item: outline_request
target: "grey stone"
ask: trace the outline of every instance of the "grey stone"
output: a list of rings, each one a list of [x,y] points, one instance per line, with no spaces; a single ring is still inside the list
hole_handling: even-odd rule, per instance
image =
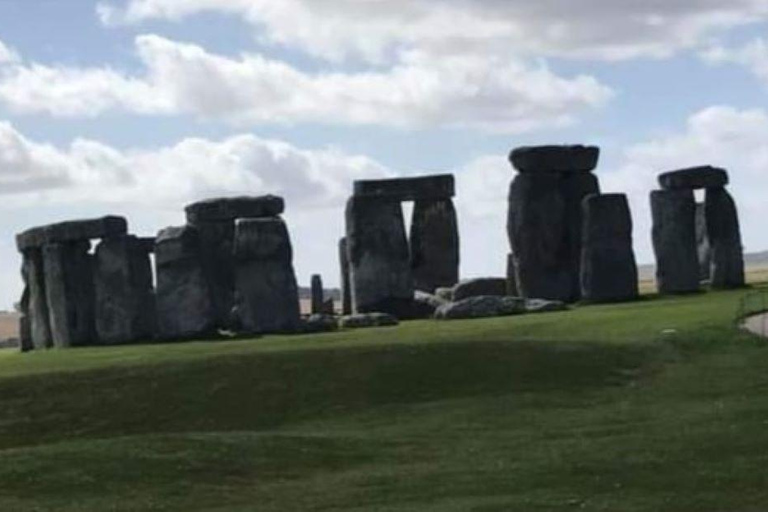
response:
[[[16,240],[18,249],[22,252],[31,248],[41,248],[44,244],[55,243],[63,243],[119,236],[127,234],[127,222],[124,217],[112,216],[107,216],[102,218],[64,222],[30,229],[17,235]]]
[[[564,303],[559,301],[550,301],[542,299],[525,299],[525,311],[532,314],[564,311],[568,310],[568,306]]]
[[[440,307],[435,314],[435,318],[441,320],[451,320],[507,316],[526,313],[525,300],[513,297],[487,296],[478,296],[447,304]]]
[[[584,216],[583,251],[581,274],[582,299],[593,302],[614,302],[638,299],[638,272],[632,244],[632,221],[628,201],[624,194],[589,195],[583,202]]]
[[[332,297],[324,301],[322,305],[322,309],[321,313],[327,315],[336,315],[335,302]]]
[[[157,282],[156,289],[157,336],[163,339],[195,338],[214,334],[216,330],[216,319],[208,284],[203,271],[197,229],[191,226],[185,226],[166,229],[160,232],[157,239],[155,250],[156,278]]]
[[[453,287],[452,301],[460,301],[471,297],[484,296],[507,296],[507,280],[504,278],[478,278],[464,281]]]
[[[730,194],[723,188],[708,188],[706,194],[706,218],[708,239],[711,245],[712,261],[711,283],[713,288],[720,289],[725,289],[741,287],[745,286],[745,276],[743,250],[737,209],[734,201]]]
[[[206,279],[214,312],[216,325],[221,329],[229,328],[230,317],[234,302],[235,276],[234,246],[235,228],[235,221],[210,221],[198,220],[194,225],[197,231],[200,262]]]
[[[711,248],[707,233],[705,203],[696,203],[696,235],[697,249],[700,273],[700,280],[708,282],[711,278],[711,271],[712,257]]]
[[[451,287],[459,281],[459,266],[460,262],[458,222],[453,200],[447,199],[435,199],[433,200],[419,200],[415,202],[411,226],[410,246],[411,254],[411,265],[415,288],[432,294],[437,287]]]
[[[506,287],[508,296],[519,296],[519,293],[517,283],[517,279],[515,269],[514,255],[510,253],[507,259],[507,270]]]
[[[394,316],[384,313],[371,312],[373,313],[355,314],[341,317],[338,324],[340,328],[353,329],[381,327],[394,326],[399,325],[399,320]]]
[[[311,310],[312,314],[320,314],[324,312],[324,292],[322,278],[320,275],[313,275],[311,278]]]
[[[95,263],[94,276],[96,299],[95,308],[95,324],[99,343],[105,345],[123,344],[153,338],[155,327],[155,303],[152,279],[151,263],[146,244],[136,237],[127,235],[105,239],[97,247],[95,254]]]
[[[414,297],[414,317],[421,318],[429,318],[433,317],[436,310],[448,302],[434,295],[418,290],[416,290]]]
[[[413,279],[411,271],[408,241],[406,236],[402,211],[400,203],[386,199],[353,196],[347,204],[346,215],[347,244],[353,307],[354,313],[384,312],[399,318],[407,318],[411,313],[414,291]]]
[[[434,295],[441,300],[447,302],[451,302],[454,300],[453,291],[453,287],[449,288],[446,287],[436,288]]]
[[[591,173],[568,174],[540,172],[518,174],[512,182],[509,198],[508,233],[512,250],[518,293],[525,297],[573,302],[580,298],[580,285],[579,280],[582,237],[582,217],[581,202],[587,195],[599,193],[597,178]]]
[[[667,190],[689,190],[709,188],[718,188],[726,186],[729,181],[728,173],[724,169],[708,166],[702,166],[667,172],[662,174],[657,178],[662,189]]]
[[[45,285],[53,346],[59,348],[76,347],[94,345],[96,340],[94,309],[93,255],[89,254],[90,241],[63,243],[48,243],[43,248],[43,257],[45,273]]]
[[[250,333],[263,333],[294,332],[300,330],[300,314],[297,282],[292,262],[293,252],[287,228],[283,220],[279,218],[265,218],[263,219],[242,219],[237,222],[235,240],[236,274],[236,301],[240,324],[243,330]]]
[[[652,235],[657,264],[656,273],[658,291],[663,294],[687,293],[699,291],[699,268],[695,230],[695,211],[696,207],[693,192],[689,190],[668,190],[666,191],[652,191],[651,196],[651,205],[653,221],[653,230]]]
[[[25,284],[25,294],[28,294],[28,298],[22,297],[22,306],[26,315],[28,316],[30,335],[33,348],[39,350],[46,349],[54,346],[51,333],[49,312],[47,300],[43,254],[41,249],[29,248],[23,252],[22,274]]]
[[[21,315],[19,319],[19,348],[21,352],[28,352],[34,350],[34,346],[32,341],[31,332],[31,321],[28,315]]]
[[[309,333],[321,333],[334,331],[338,329],[338,321],[333,315],[323,314],[313,314],[302,321],[302,332]]]
[[[360,180],[354,182],[354,196],[376,197],[396,201],[414,201],[424,199],[446,199],[455,196],[455,180],[453,175],[446,174],[408,178],[403,178],[376,180]]]
[[[352,312],[352,297],[350,277],[350,270],[348,257],[347,240],[345,236],[339,240],[339,260],[340,266],[341,298],[341,307],[342,315],[350,315]]]
[[[589,172],[597,168],[600,152],[598,147],[590,146],[575,145],[571,146],[540,146],[515,148],[511,153],[509,159],[513,166],[520,172]]]
[[[280,215],[284,212],[285,207],[284,198],[276,196],[266,195],[255,197],[246,196],[238,197],[209,199],[188,205],[185,209],[188,223],[195,224],[202,222],[233,222],[238,219],[245,218],[257,218],[272,217]]]

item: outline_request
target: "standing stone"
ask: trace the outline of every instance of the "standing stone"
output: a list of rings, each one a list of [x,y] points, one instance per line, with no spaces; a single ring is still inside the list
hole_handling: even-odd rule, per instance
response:
[[[451,287],[459,281],[459,265],[460,261],[458,223],[453,201],[448,199],[415,200],[410,237],[411,265],[415,289],[431,293],[440,287]]]
[[[711,245],[712,257],[711,276],[713,288],[722,289],[741,287],[745,285],[745,278],[743,252],[738,215],[735,203],[730,194],[723,188],[709,188],[706,192],[706,200],[705,204],[707,233]]]
[[[347,240],[345,236],[339,240],[339,253],[341,292],[342,314],[344,316],[352,314],[352,299],[350,277],[350,271],[348,257]]]
[[[699,266],[696,242],[695,227],[696,206],[693,190],[665,190],[651,192],[651,205],[653,221],[653,242],[657,265],[656,274],[658,291],[663,294],[685,293],[694,292],[699,289]]]
[[[100,344],[111,345],[152,339],[154,332],[154,323],[155,310],[151,264],[146,245],[135,236],[122,236],[105,239],[97,246],[95,258],[96,330]]]
[[[353,306],[354,313],[382,312],[391,314],[399,318],[406,318],[410,315],[414,294],[414,287],[410,264],[409,248],[405,230],[402,208],[399,202],[385,198],[354,196],[347,202],[346,215],[347,243]]]
[[[204,276],[201,259],[198,233],[196,228],[189,226],[163,229],[156,238],[155,253],[156,275],[157,284],[156,296],[157,334],[161,339],[173,339],[197,337],[214,334],[216,330],[215,316],[207,282]]]
[[[22,308],[27,303],[25,312],[28,319],[31,342],[33,348],[39,350],[50,348],[53,344],[51,333],[49,313],[46,290],[43,256],[42,250],[38,248],[29,248],[23,251],[23,261],[22,272],[26,286],[25,293],[29,295],[27,301],[22,296]]]
[[[700,280],[707,283],[711,278],[711,269],[712,259],[711,248],[707,232],[705,203],[696,203],[696,235],[697,249],[700,273]]]
[[[510,253],[507,258],[507,266],[506,283],[507,295],[515,297],[519,296],[519,294],[515,269],[514,256]]]
[[[632,245],[632,221],[628,202],[624,194],[591,195],[583,201],[584,223],[581,276],[582,296],[586,301],[601,302],[609,302],[633,300],[638,297],[638,272]]]
[[[313,275],[311,279],[311,314],[325,314],[324,301],[324,293],[322,279],[320,275]]]
[[[581,298],[581,282],[580,278],[583,236],[583,202],[586,197],[600,193],[598,178],[592,173],[566,173],[561,175],[561,192],[565,201],[565,215],[564,222],[566,223],[565,244],[568,249],[569,271],[571,285],[569,298],[559,299],[568,302],[575,302]],[[547,297],[530,297],[535,298],[553,299]]]
[[[89,253],[90,241],[77,241],[79,242],[49,243],[43,247],[43,257],[45,273],[45,285],[53,346],[63,348],[93,345],[96,340],[94,311],[93,258]]]
[[[300,328],[300,313],[297,283],[292,262],[293,252],[287,228],[281,217],[267,219],[245,219],[237,221],[235,242],[236,272],[236,306],[240,325],[246,332],[257,333],[294,332]]]

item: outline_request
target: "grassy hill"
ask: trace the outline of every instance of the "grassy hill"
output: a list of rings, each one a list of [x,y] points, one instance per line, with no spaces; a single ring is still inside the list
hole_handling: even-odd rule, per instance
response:
[[[762,511],[768,499],[768,345],[734,328],[733,315],[743,291],[646,300],[633,304],[586,307],[563,313],[450,323],[414,322],[393,328],[297,337],[270,337],[252,340],[76,350],[23,355],[0,350],[0,510],[19,511],[304,511],[308,510],[489,511],[589,510],[622,511]]]

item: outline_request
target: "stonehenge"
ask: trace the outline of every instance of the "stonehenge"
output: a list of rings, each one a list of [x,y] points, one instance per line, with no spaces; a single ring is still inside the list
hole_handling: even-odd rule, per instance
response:
[[[455,184],[453,175],[436,175],[413,178],[358,181],[354,182],[354,193],[346,206],[346,235],[341,244],[342,287],[347,291],[347,278],[349,293],[343,293],[344,297],[351,297],[349,307],[354,314],[379,312],[391,314],[399,318],[411,318],[415,290],[433,293],[437,288],[453,286],[458,280],[459,264],[459,239],[457,218],[452,198],[455,194]],[[406,233],[401,202],[414,201],[410,238]]]
[[[707,166],[702,166],[663,173],[659,177],[660,190],[651,192],[651,204],[653,223],[653,243],[657,261],[657,287],[661,294],[689,293],[698,291],[702,281],[708,281],[714,289],[737,288],[745,285],[743,251],[737,210],[733,199],[725,188],[729,181],[728,173],[723,169]],[[694,190],[705,189],[705,200],[703,205],[696,203]]]
[[[580,146],[544,146],[519,148],[512,151],[509,160],[518,172],[510,186],[507,228],[512,254],[511,268],[515,277],[508,279],[516,284],[517,291],[521,297],[574,302],[581,298],[581,285],[580,280],[582,249],[582,200],[586,197],[600,192],[598,180],[592,172],[598,163],[599,148]]]

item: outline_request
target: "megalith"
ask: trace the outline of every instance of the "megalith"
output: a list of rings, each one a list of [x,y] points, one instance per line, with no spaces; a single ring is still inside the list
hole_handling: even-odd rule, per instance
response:
[[[155,297],[156,307],[157,336],[162,339],[174,339],[199,337],[214,334],[216,330],[216,317],[207,281],[203,269],[199,235],[197,228],[190,226],[165,228],[158,234],[155,245],[156,287]]]
[[[724,289],[741,287],[745,285],[745,276],[743,250],[738,215],[735,203],[730,194],[723,187],[706,189],[706,230],[711,250],[711,287],[718,289]]]
[[[711,280],[711,274],[712,254],[709,239],[707,232],[705,203],[696,203],[696,238],[700,277],[701,282],[707,282]]]
[[[47,297],[45,286],[45,275],[42,248],[30,247],[23,251],[22,273],[25,284],[25,288],[21,303],[25,322],[28,326],[28,330],[32,348],[38,350],[51,348],[53,344],[51,333]]]
[[[431,293],[440,287],[451,287],[459,281],[459,242],[458,221],[453,201],[449,198],[415,200],[410,235],[411,266],[413,274],[415,289]]]
[[[316,274],[311,277],[311,314],[324,314],[324,294],[322,276]]]
[[[651,206],[653,222],[652,237],[657,264],[656,273],[658,291],[663,294],[689,293],[699,290],[699,265],[695,229],[696,205],[693,190],[675,189],[655,191],[651,192]]]
[[[293,255],[291,242],[285,222],[279,216],[274,218],[242,219],[237,221],[236,226],[234,255],[236,260],[236,309],[239,325],[245,332],[254,333],[296,332],[300,326],[300,316],[298,288],[292,261]]]
[[[229,327],[231,312],[234,305],[235,277],[234,244],[236,219],[273,217],[283,213],[286,206],[282,197],[268,195],[255,197],[248,196],[210,199],[190,204],[185,208],[187,223],[197,229],[200,255],[204,273],[211,295],[217,326],[223,329]]]
[[[346,236],[353,309],[353,313],[371,313],[375,312],[388,313],[400,318],[409,316],[414,294],[414,286],[410,260],[410,255],[401,205],[399,201],[385,197],[352,196],[348,201],[346,211]]]
[[[95,251],[94,281],[96,298],[95,311],[96,330],[99,343],[105,345],[121,344],[144,340],[150,340],[154,337],[155,323],[155,303],[150,255],[154,250],[155,239],[143,239],[130,235],[106,238],[100,242]]]
[[[583,236],[581,266],[581,281],[582,299],[593,302],[615,302],[633,300],[638,297],[638,272],[632,244],[632,221],[628,201],[624,194],[590,195],[583,200]]]
[[[582,251],[582,201],[587,195],[600,193],[598,179],[592,172],[598,163],[599,148],[580,146],[541,146],[517,148],[510,153],[510,161],[518,172],[510,186],[507,229],[510,243],[517,290],[522,297],[574,302],[581,297],[580,275]]]
[[[352,298],[350,276],[350,270],[348,258],[347,240],[346,237],[342,237],[339,241],[338,251],[339,250],[340,275],[341,289],[341,311],[343,316],[350,315],[352,314]]]

